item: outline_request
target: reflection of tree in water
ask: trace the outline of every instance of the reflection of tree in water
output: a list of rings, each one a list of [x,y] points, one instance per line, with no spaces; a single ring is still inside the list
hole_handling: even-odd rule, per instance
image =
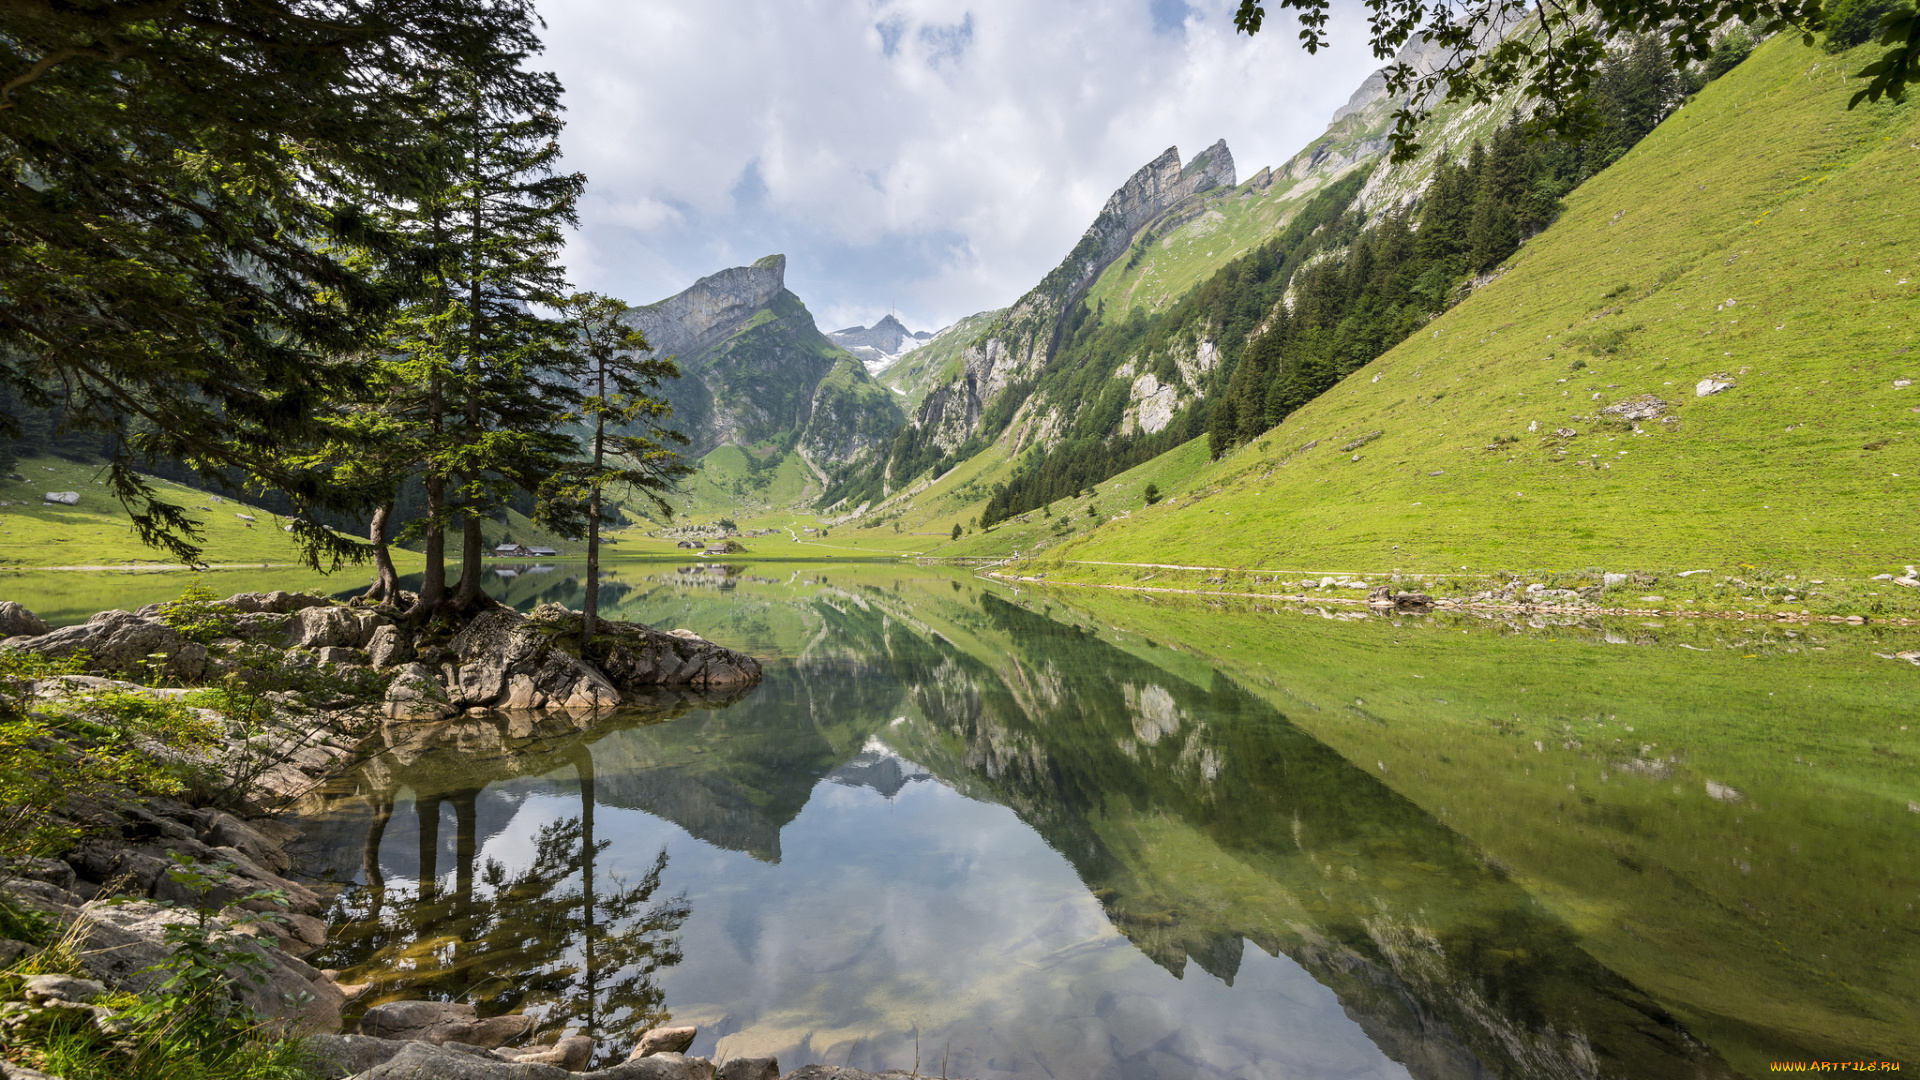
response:
[[[367,886],[344,895],[330,920],[336,927],[325,961],[349,970],[349,980],[377,979],[379,1000],[426,999],[471,1001],[487,1016],[522,1011],[540,1016],[543,1027],[573,1026],[601,1041],[603,1052],[622,1058],[638,1034],[669,1017],[655,975],[682,960],[677,933],[691,909],[683,895],[656,899],[668,858],[664,847],[638,881],[626,882],[597,866],[612,841],[594,838],[594,779],[591,758],[581,746],[571,755],[581,781],[581,814],[541,826],[530,865],[513,872],[495,858],[475,867],[474,789],[419,798],[421,868],[419,883],[409,896],[384,882],[371,858]],[[444,800],[454,804],[458,834],[453,888],[440,890],[436,870],[439,805]],[[368,840],[374,853],[392,805],[380,806]]]

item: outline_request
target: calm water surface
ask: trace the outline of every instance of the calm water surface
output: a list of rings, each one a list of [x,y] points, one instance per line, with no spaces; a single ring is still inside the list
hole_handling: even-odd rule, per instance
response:
[[[693,1052],[721,1057],[773,1053],[786,1069],[816,1061],[974,1077],[1713,1077],[1764,1074],[1771,1059],[1903,1060],[1918,1068],[1920,790],[1915,785],[1915,670],[1874,656],[1889,643],[1723,627],[1479,626],[1013,593],[960,573],[891,565],[623,566],[610,593],[616,616],[695,629],[766,659],[766,682],[735,699],[666,695],[604,717],[503,716],[391,728],[384,752],[302,808],[314,864],[342,883],[333,942],[313,962],[377,984],[360,1002],[438,996],[539,1015],[544,1030],[585,1029],[614,1060],[662,1013],[702,1028]],[[519,606],[578,599],[567,569],[495,578],[495,594]]]

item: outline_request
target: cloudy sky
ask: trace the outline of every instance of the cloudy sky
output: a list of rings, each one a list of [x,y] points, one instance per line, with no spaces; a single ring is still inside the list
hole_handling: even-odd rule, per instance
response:
[[[1171,144],[1187,159],[1224,136],[1242,178],[1289,157],[1315,136],[1373,68],[1359,4],[1346,0],[1336,6],[1335,47],[1310,58],[1297,44],[1292,15],[1275,13],[1257,38],[1234,34],[1231,0],[538,0],[548,26],[546,59],[568,88],[568,162],[591,180],[567,263],[577,284],[645,304],[672,294],[704,275],[778,251],[789,256],[788,283],[826,329],[875,322],[891,308],[913,329],[936,329],[968,313],[1009,304],[1058,263],[1117,185]]]

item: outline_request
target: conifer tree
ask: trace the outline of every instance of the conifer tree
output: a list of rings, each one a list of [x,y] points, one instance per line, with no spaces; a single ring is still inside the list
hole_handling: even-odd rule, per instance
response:
[[[682,434],[664,427],[672,408],[659,391],[662,381],[680,376],[672,359],[655,356],[642,333],[628,325],[629,305],[617,299],[583,291],[568,298],[563,307],[574,341],[569,370],[582,380],[585,392],[580,411],[591,426],[586,459],[560,472],[543,488],[542,520],[574,535],[584,530],[587,542],[587,566],[583,602],[582,647],[590,646],[598,620],[600,534],[609,487],[645,500],[664,520],[671,520],[672,507],[662,496],[692,470],[671,447],[688,443]]]

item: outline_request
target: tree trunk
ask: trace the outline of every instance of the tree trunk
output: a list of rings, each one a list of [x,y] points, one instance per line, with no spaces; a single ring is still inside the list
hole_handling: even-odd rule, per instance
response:
[[[445,484],[444,477],[430,473],[425,482],[428,513],[428,525],[425,540],[425,562],[421,587],[416,602],[407,614],[408,621],[416,627],[434,617],[445,596],[445,549],[444,506]]]
[[[388,543],[388,526],[394,503],[390,500],[374,510],[369,532],[376,572],[376,580],[367,595],[376,602],[398,602],[400,594],[399,579],[391,558]]]
[[[464,615],[476,605],[487,602],[481,588],[482,562],[484,555],[484,542],[481,519],[476,515],[468,514],[463,523],[461,558],[461,575],[451,603],[454,612]]]
[[[424,482],[427,501],[428,519],[425,543],[423,579],[417,600],[406,616],[409,623],[417,627],[433,618],[445,595],[445,475],[430,468]],[[443,424],[444,401],[441,375],[436,371],[430,378],[428,402],[428,423],[434,443],[438,443]]]
[[[603,362],[599,365],[597,392],[601,407],[595,413],[592,468],[588,504],[586,581],[583,601],[582,642],[583,653],[589,648],[596,631],[599,583],[599,531],[601,507],[601,473],[604,457],[605,372]]]

